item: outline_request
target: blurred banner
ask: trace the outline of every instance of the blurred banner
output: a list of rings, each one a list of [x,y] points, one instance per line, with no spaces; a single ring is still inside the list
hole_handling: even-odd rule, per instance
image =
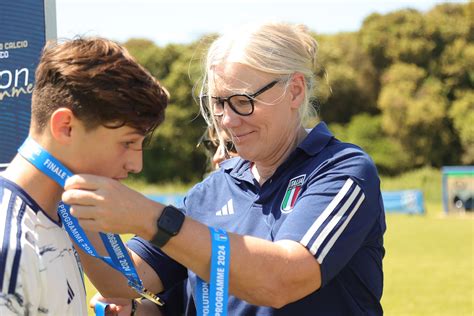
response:
[[[1,0],[0,5],[0,139],[0,169],[6,166],[16,154],[17,149],[27,136],[30,122],[31,98],[34,82],[34,74],[45,41],[56,38],[56,17],[55,0]]]
[[[392,212],[402,213],[419,214],[424,214],[424,202],[423,193],[418,190],[404,190],[402,191],[383,191],[382,195],[385,211],[389,213]]]
[[[170,204],[178,207],[182,207],[183,206],[185,194],[147,194],[149,195],[145,195],[150,199],[165,205],[170,205]]]

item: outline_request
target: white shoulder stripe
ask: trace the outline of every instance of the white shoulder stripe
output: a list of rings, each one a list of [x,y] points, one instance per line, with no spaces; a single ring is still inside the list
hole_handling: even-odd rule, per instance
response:
[[[17,243],[15,238],[17,233],[16,220],[16,212],[15,206],[17,197],[9,190],[4,189],[4,194],[2,204],[2,212],[1,214],[4,225],[1,230],[2,234],[2,242],[0,245],[0,291],[8,293],[11,275],[11,271],[13,267],[14,254],[13,249],[16,249]]]
[[[321,214],[314,222],[303,237],[300,242],[304,246],[306,247],[318,229],[324,222],[329,216],[347,193],[352,185],[353,184],[353,180],[349,178],[338,193]]]
[[[233,203],[232,199],[230,199],[227,204],[228,206],[229,215],[235,214],[234,213]]]
[[[365,198],[365,194],[363,192],[362,194],[357,202],[357,203],[351,211],[348,217],[345,222],[341,225],[337,231],[332,237],[326,245],[321,253],[318,257],[317,259],[320,265],[321,264],[322,264],[324,259],[336,241],[342,233],[352,218],[359,208],[361,203],[362,203]]]
[[[343,216],[349,208],[351,206],[361,190],[359,186],[356,186],[354,190],[344,204],[338,211],[331,219],[318,236],[310,248],[310,252],[315,255],[321,245],[328,236],[334,229],[337,224],[342,220]]]
[[[4,236],[6,228],[6,223],[8,207],[11,194],[11,191],[7,190],[8,189],[3,188],[3,193],[2,198],[0,201],[0,248],[3,244]]]

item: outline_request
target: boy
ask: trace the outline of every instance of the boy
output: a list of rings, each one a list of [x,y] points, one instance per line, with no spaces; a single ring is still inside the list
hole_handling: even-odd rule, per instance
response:
[[[142,169],[142,142],[163,120],[168,98],[166,90],[118,44],[101,38],[82,38],[55,45],[46,45],[36,72],[36,84],[32,99],[32,113],[29,138],[41,146],[73,173],[90,173],[121,180],[131,172],[136,173]],[[82,272],[76,251],[65,230],[57,212],[63,188],[19,154],[14,158],[9,166],[0,176],[0,315],[87,315],[85,290],[82,277]],[[47,165],[55,172],[54,166]]]

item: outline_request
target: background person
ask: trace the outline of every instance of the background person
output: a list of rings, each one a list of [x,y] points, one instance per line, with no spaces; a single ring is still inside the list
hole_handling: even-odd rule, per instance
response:
[[[32,112],[29,136],[70,170],[74,172],[85,172],[108,177],[116,182],[127,177],[128,173],[140,172],[142,165],[142,144],[144,137],[152,132],[156,126],[162,122],[168,97],[157,81],[128,54],[126,50],[114,42],[98,38],[84,38],[57,44],[50,43],[45,47],[35,75],[36,83],[32,99]],[[57,211],[63,188],[25,159],[19,153],[0,177],[0,240],[4,240],[0,249],[0,315],[87,315],[86,295],[78,256],[66,232]]]
[[[210,160],[210,164],[211,170],[215,170],[219,168],[219,164],[225,160],[238,156],[234,145],[229,135],[221,128],[220,132],[224,142],[220,142],[216,130],[214,126],[208,127],[198,143],[198,147],[202,144],[205,149]]]
[[[371,159],[359,147],[336,140],[324,123],[317,124],[308,135],[303,125],[309,109],[308,101],[313,87],[313,69],[317,44],[304,26],[279,23],[268,23],[254,27],[241,29],[217,39],[210,47],[206,63],[205,94],[202,98],[203,114],[210,113],[208,119],[218,130],[220,125],[229,133],[240,157],[223,162],[220,169],[188,192],[181,210],[186,216],[177,216],[180,211],[149,200],[133,190],[102,177],[79,175],[69,179],[62,199],[73,206],[71,211],[88,230],[138,234],[127,244],[147,288],[160,292],[188,278],[186,315],[196,314],[194,294],[197,276],[209,281],[211,246],[208,225],[229,231],[230,249],[229,315],[382,315],[380,302],[383,285],[382,259],[384,255],[383,240],[385,221],[377,171]],[[96,260],[87,257],[84,261],[88,275],[102,294],[109,297],[135,297],[122,278]]]

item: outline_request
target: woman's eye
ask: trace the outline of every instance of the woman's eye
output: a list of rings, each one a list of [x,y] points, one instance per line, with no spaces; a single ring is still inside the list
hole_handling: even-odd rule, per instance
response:
[[[242,99],[237,102],[241,105],[247,105],[251,103],[252,102],[248,99]]]

